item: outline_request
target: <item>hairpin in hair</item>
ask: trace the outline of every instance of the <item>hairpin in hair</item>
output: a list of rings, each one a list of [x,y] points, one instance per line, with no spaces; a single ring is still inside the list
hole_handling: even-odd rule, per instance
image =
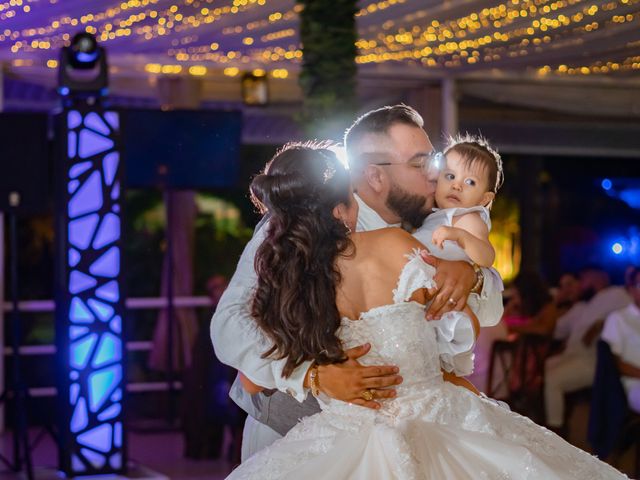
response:
[[[328,160],[325,160],[326,167],[323,173],[323,182],[326,183],[333,178],[336,172],[336,169],[334,165],[327,159]]]

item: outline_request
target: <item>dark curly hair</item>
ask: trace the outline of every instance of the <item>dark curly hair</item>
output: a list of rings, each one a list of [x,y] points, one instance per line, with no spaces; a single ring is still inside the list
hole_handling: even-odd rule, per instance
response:
[[[304,361],[313,360],[322,365],[346,360],[339,338],[335,335],[341,320],[336,304],[336,288],[342,279],[334,264],[338,256],[350,254],[352,245],[345,225],[333,216],[333,208],[340,204],[349,205],[351,200],[349,175],[327,143],[291,143],[284,146],[267,165],[263,173],[255,177],[250,188],[254,204],[263,212],[269,215],[265,240],[257,250],[255,265],[258,281],[252,305],[252,314],[258,325],[274,344],[262,356],[286,360],[282,376],[287,377]]]
[[[532,271],[522,271],[513,279],[513,284],[520,294],[522,303],[521,308],[523,315],[528,316],[536,316],[542,309],[552,298],[549,292],[549,289],[543,277],[538,272]]]

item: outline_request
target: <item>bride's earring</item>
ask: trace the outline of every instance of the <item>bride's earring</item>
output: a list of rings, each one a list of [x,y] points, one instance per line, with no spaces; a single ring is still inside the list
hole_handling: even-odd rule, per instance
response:
[[[346,235],[348,236],[352,233],[352,229],[350,227],[347,223],[347,222],[343,220],[343,224],[345,227],[346,231]]]

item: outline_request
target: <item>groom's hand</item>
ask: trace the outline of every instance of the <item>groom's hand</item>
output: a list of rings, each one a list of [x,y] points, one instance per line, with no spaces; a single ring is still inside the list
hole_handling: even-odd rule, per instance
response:
[[[399,369],[395,366],[363,366],[356,360],[368,352],[371,348],[370,344],[365,344],[345,351],[348,358],[345,362],[318,366],[319,389],[329,397],[373,409],[380,408],[380,404],[376,400],[395,397],[396,393],[395,389],[389,387],[402,383],[402,377],[398,375]],[[366,390],[370,390],[373,395],[373,400],[367,401],[361,396]]]
[[[466,305],[467,298],[476,281],[476,275],[472,266],[467,261],[449,261],[438,259],[424,251],[420,254],[425,261],[436,268],[436,273],[434,278],[437,288],[432,292],[435,296],[426,313],[427,320],[437,320],[445,313],[452,311],[462,311]]]

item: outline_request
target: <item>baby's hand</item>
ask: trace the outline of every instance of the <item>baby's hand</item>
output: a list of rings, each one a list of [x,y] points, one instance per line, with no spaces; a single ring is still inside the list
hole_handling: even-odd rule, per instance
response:
[[[444,248],[443,244],[445,240],[450,240],[455,241],[457,237],[455,228],[447,226],[439,226],[434,232],[432,236],[432,243],[442,249]]]

